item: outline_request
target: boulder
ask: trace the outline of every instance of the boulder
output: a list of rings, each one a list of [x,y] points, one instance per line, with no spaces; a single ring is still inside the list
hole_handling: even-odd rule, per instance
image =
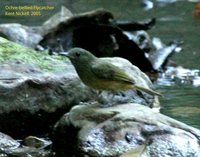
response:
[[[42,40],[43,37],[39,34],[37,32],[38,27],[30,27],[26,26],[16,23],[9,24],[9,23],[7,24],[0,24],[0,36],[10,40],[29,47],[34,48],[37,46],[39,41]]]
[[[17,138],[40,134],[48,132],[50,127],[66,112],[74,105],[82,101],[87,101],[92,100],[95,95],[95,92],[82,84],[75,71],[74,68],[68,60],[64,60],[59,56],[49,56],[48,53],[42,52],[37,52],[31,49],[19,45],[2,38],[0,38],[0,93],[1,94],[0,101],[0,128],[2,132],[5,132],[10,135]]]
[[[73,107],[70,112],[64,115],[59,122],[55,125],[53,137],[53,148],[59,152],[65,152],[67,156],[81,156],[97,157],[101,156],[106,157],[114,157],[119,156],[125,152],[136,148],[142,145],[146,146],[141,155],[143,157],[161,157],[165,156],[170,157],[187,157],[189,156],[196,157],[200,156],[200,131],[183,123],[161,114],[155,112],[151,109],[145,106],[133,103],[129,104],[121,104],[110,107],[104,108],[99,104],[86,104]]]

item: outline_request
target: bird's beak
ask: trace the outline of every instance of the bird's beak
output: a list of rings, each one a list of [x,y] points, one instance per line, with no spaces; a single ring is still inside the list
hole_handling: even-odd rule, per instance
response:
[[[69,58],[69,52],[60,52],[59,55],[65,56]]]

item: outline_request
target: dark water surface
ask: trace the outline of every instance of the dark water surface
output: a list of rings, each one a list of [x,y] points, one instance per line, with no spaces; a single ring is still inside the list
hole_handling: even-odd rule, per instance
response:
[[[200,87],[185,86],[181,86],[175,85],[176,86],[168,87],[161,87],[160,90],[161,90],[165,97],[161,99],[162,105],[162,107],[161,112],[166,115],[168,115],[173,118],[177,119],[188,124],[192,126],[200,129]]]
[[[167,44],[171,41],[178,40],[184,41],[183,49],[184,50],[174,56],[173,55],[173,60],[177,62],[178,64],[191,69],[200,69],[200,19],[199,21],[192,16],[192,11],[196,3],[182,0],[178,0],[177,2],[168,4],[161,6],[154,0],[154,8],[150,10],[146,11],[142,9],[140,0],[71,0],[1,0],[0,9],[0,23],[15,22],[33,26],[34,25],[39,25],[52,15],[59,10],[61,5],[64,5],[68,8],[74,13],[79,13],[99,8],[104,8],[110,10],[114,14],[116,19],[123,20],[133,20],[140,21],[155,17],[157,20],[156,26],[152,29],[147,32],[152,36],[150,37],[159,37],[163,42]],[[157,88],[163,93],[163,98],[161,98],[161,103],[162,107],[161,112],[169,116],[179,120],[200,129],[200,87],[195,87],[191,85],[179,84],[175,84],[168,86],[161,84]],[[4,6],[12,4],[15,5],[19,5],[21,2],[21,5],[27,4],[25,5],[48,5],[55,6],[55,9],[51,11],[43,11],[42,16],[36,17],[9,17],[4,16],[5,8]]]

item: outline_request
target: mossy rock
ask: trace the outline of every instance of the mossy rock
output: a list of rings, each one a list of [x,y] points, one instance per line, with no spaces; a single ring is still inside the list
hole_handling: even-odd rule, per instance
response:
[[[20,61],[27,64],[34,65],[45,71],[61,71],[65,68],[61,66],[63,63],[63,58],[60,56],[52,56],[48,55],[48,52],[46,52],[36,51],[32,49],[7,40],[1,37],[0,38],[0,63],[5,63],[3,62],[15,60],[16,61]]]

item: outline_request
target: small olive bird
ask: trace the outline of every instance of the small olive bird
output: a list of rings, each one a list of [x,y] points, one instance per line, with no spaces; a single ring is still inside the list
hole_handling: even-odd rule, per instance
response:
[[[60,55],[64,55],[64,56],[68,57],[74,66],[80,78],[84,84],[92,88],[99,90],[121,91],[124,91],[132,89],[139,90],[143,91],[151,95],[161,95],[157,92],[152,90],[152,89],[138,85],[136,79],[138,79],[139,75],[134,78],[134,79],[129,76],[125,71],[118,67],[113,64],[104,58],[98,58],[93,55],[93,54],[86,50],[81,48],[73,48],[67,52],[61,52]]]

